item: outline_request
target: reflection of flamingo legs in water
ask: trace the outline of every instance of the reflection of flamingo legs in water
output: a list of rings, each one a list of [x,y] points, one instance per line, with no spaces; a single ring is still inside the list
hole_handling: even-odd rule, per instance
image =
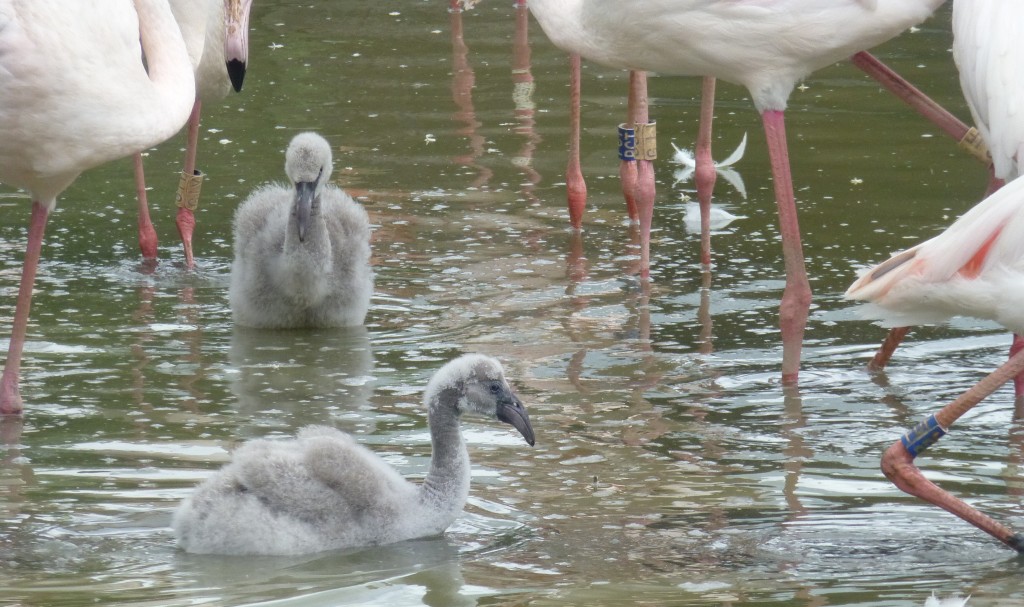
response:
[[[468,60],[468,48],[464,41],[462,21],[463,2],[459,0],[452,0],[449,7],[453,59],[452,96],[457,109],[453,117],[465,126],[456,130],[456,134],[468,138],[470,151],[466,154],[452,159],[456,163],[475,170],[478,176],[469,187],[477,188],[485,187],[493,175],[493,170],[476,162],[485,152],[485,138],[476,131],[481,125],[476,117],[471,93],[475,83],[475,74]]]
[[[531,71],[531,61],[528,34],[529,12],[526,0],[516,0],[516,27],[513,45],[512,78],[514,83],[513,98],[517,126],[513,131],[524,136],[525,140],[522,147],[512,162],[523,172],[525,179],[521,190],[525,200],[538,205],[534,190],[541,177],[532,165],[534,151],[541,138],[534,128],[535,124],[534,116],[535,106],[532,98],[534,87],[534,81]]]

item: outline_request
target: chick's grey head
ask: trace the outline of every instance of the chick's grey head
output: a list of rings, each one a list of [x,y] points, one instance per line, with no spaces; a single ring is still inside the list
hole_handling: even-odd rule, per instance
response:
[[[527,411],[506,380],[501,364],[495,359],[481,354],[467,354],[451,361],[434,374],[426,390],[427,401],[433,406],[452,401],[441,396],[453,396],[457,413],[474,413],[510,424],[517,429],[531,446],[535,444],[534,432]]]
[[[307,132],[294,136],[286,152],[285,171],[295,188],[295,197],[292,209],[297,221],[299,239],[304,242],[308,229],[311,216],[319,211],[319,197],[324,187],[329,181],[332,170],[332,157],[330,145],[324,138],[315,133]]]

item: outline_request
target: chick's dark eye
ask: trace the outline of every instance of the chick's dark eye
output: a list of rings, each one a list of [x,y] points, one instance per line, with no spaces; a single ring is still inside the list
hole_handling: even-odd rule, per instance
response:
[[[490,386],[490,392],[495,395],[501,392],[501,388],[499,384],[493,383]]]

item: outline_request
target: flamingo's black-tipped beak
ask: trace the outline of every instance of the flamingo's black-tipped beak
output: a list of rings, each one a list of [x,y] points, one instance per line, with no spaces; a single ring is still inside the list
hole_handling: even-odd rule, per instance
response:
[[[241,91],[246,71],[248,52],[248,24],[252,0],[224,0],[225,10],[225,58],[228,75],[235,92]]]
[[[245,62],[235,59],[226,62],[227,72],[233,88],[236,92],[241,92],[246,71],[246,66]]]

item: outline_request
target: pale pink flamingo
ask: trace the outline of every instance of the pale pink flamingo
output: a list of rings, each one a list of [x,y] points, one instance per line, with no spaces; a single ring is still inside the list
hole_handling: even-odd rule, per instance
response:
[[[608,66],[634,70],[649,70],[667,74],[717,77],[747,87],[762,118],[767,138],[779,215],[787,282],[780,305],[780,322],[783,340],[782,378],[785,383],[797,382],[803,335],[811,299],[801,244],[785,135],[784,112],[789,95],[798,81],[814,71],[888,40],[909,27],[926,19],[944,0],[894,0],[882,3],[853,0],[779,0],[772,2],[738,2],[730,0],[650,0],[640,3],[611,0],[532,0],[529,7],[552,42],[564,50]],[[640,209],[641,216],[652,213],[652,209]],[[649,241],[649,234],[641,234],[642,241]]]
[[[1024,332],[1024,308],[1020,303],[1024,297],[1024,180],[1018,179],[1009,183],[970,210],[938,236],[895,256],[864,273],[845,293],[848,298],[873,303],[864,314],[881,319],[891,326],[937,322],[958,314],[993,320],[1017,333]],[[1024,371],[1024,351],[1016,351],[1008,361],[954,401],[917,426],[889,448],[882,457],[882,468],[887,477],[900,489],[936,505],[975,525],[1019,552],[1024,552],[1024,535],[1018,534],[944,491],[923,476],[913,461],[918,454],[939,439],[957,419],[1006,382]]]
[[[1024,94],[1024,78],[1017,73],[1024,62],[1024,50],[1019,43],[1017,26],[1024,17],[1024,7],[1016,3],[1001,2],[997,0],[956,0],[953,4],[953,56],[958,68],[961,88],[981,138],[987,146],[991,166],[990,193],[1020,175],[1024,149],[1024,116],[1016,106]],[[884,368],[896,348],[910,328],[894,326],[868,366],[875,371]],[[1017,377],[1014,382],[1016,396],[1024,396],[1024,377]],[[1024,341],[1016,334],[1011,347],[1011,355],[1024,347]]]
[[[202,102],[214,102],[225,97],[231,88],[240,92],[244,80],[248,53],[248,22],[252,0],[171,0],[171,8],[180,26],[195,69],[196,95],[192,111],[188,121],[186,150],[176,203],[178,207],[176,222],[183,246],[186,268],[194,267],[192,239],[195,223],[194,211],[197,205],[203,174],[195,169]],[[141,153],[135,155],[135,173],[139,212],[138,220],[140,248],[145,259],[155,259],[157,255],[157,236],[149,215]]]
[[[0,134],[0,181],[29,191],[33,202],[25,260],[14,315],[14,324],[0,386],[0,414],[20,413],[22,406],[19,384],[20,366],[35,276],[47,217],[56,205],[56,197],[86,169],[160,143],[176,133],[187,120],[195,97],[193,73],[181,34],[166,0],[126,0],[106,3],[101,11],[91,3],[54,0],[0,0]]]

